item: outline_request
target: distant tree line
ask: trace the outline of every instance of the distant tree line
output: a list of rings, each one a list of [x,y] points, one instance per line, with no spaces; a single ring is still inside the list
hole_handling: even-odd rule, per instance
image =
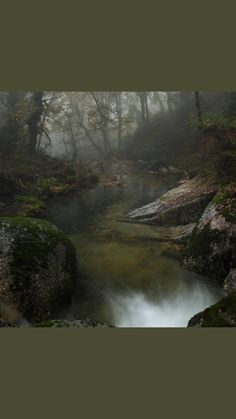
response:
[[[84,147],[88,146],[97,153],[98,158],[105,159],[112,157],[131,159],[162,159],[170,161],[182,156],[186,156],[196,153],[202,153],[203,157],[212,159],[213,154],[218,162],[223,162],[223,155],[226,161],[234,162],[236,119],[236,92],[202,92],[198,91],[154,92],[143,91],[133,92],[93,92],[64,92],[25,91],[21,92],[0,92],[0,151],[9,152],[19,151],[28,155],[32,155],[51,146],[57,148],[57,143],[53,139],[55,135],[62,145],[65,158],[75,163],[82,157]]]

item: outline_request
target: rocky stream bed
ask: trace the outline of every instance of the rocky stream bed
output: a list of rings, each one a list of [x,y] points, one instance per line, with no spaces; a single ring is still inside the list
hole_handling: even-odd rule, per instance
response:
[[[102,179],[98,185],[71,195],[54,197],[48,205],[44,216],[48,221],[24,217],[1,217],[0,224],[0,327],[17,326],[62,327],[104,327],[109,324],[116,326],[200,326],[236,326],[235,298],[236,286],[236,208],[235,201],[236,191],[234,185],[225,186],[209,183],[198,177],[188,180],[174,174],[172,170],[156,173],[140,173],[135,166],[127,162],[112,162],[107,168],[110,177]]]

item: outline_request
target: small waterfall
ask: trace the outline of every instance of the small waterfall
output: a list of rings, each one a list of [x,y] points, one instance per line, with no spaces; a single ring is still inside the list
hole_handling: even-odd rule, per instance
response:
[[[158,300],[151,299],[143,293],[139,292],[130,291],[127,293],[116,295],[110,294],[108,298],[112,308],[113,318],[113,324],[117,327],[186,327],[191,317],[217,301],[219,297],[204,284],[196,283],[189,290],[179,288],[174,294],[157,299]]]

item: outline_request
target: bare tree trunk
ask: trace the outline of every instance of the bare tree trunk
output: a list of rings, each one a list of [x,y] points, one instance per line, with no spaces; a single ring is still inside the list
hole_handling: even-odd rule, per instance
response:
[[[157,97],[161,112],[163,113],[165,110],[164,105],[159,93],[158,92]]]
[[[65,137],[63,132],[62,140],[65,148],[67,158],[69,159],[67,160],[70,160],[70,156],[67,143],[66,142]]]
[[[137,94],[140,101],[141,111],[141,125],[145,125],[146,121],[145,104],[144,97],[143,93],[145,92],[138,92]]]
[[[198,121],[198,129],[201,130],[202,130],[203,126],[202,113],[200,102],[200,96],[198,91],[193,93],[195,94],[195,97],[196,107],[197,111]]]
[[[82,127],[84,131],[87,138],[94,148],[103,158],[107,156],[105,155],[104,154],[104,150],[96,143],[91,134],[89,130],[86,126],[83,121],[83,118],[79,107],[77,103],[77,113],[80,126]]]
[[[19,103],[20,97],[20,93],[18,92],[8,92],[7,95],[6,102],[8,110],[7,122],[6,129],[6,137],[9,144],[8,149],[13,150],[20,141],[20,123],[17,117],[17,108]]]
[[[141,111],[141,125],[144,125],[149,123],[149,118],[148,101],[148,96],[147,92],[137,92],[137,95],[140,101]]]
[[[32,103],[33,109],[31,114],[27,121],[28,129],[28,152],[31,154],[35,152],[37,147],[37,137],[40,131],[39,124],[40,124],[43,112],[43,92],[33,92],[32,97]]]
[[[109,157],[112,152],[111,146],[109,140],[107,136],[106,128],[108,120],[107,116],[105,114],[104,116],[103,109],[100,107],[103,106],[106,108],[106,104],[101,104],[97,97],[96,96],[92,91],[91,94],[94,100],[101,118],[101,126],[100,130],[102,134],[103,138],[104,150],[107,157]]]
[[[145,107],[146,123],[149,124],[149,116],[148,101],[148,96],[147,92],[144,92],[144,97]]]
[[[121,92],[118,92],[116,96],[116,104],[117,110],[118,128],[118,152],[119,152],[121,148],[121,144],[122,128],[122,111],[121,96]]]
[[[102,150],[102,148],[97,144],[96,143],[93,139],[89,131],[85,125],[81,122],[81,127],[83,128],[88,139],[98,153],[103,157],[108,157],[106,156],[108,155],[104,154],[104,150]]]
[[[75,165],[76,165],[78,157],[78,150],[77,146],[76,135],[74,134],[72,122],[71,118],[71,114],[70,113],[69,119],[70,133],[71,137],[72,149],[72,164]]]

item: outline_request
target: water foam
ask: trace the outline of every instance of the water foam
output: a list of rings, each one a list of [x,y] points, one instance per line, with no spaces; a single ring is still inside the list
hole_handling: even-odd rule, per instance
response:
[[[112,308],[113,316],[113,324],[118,327],[186,327],[191,317],[217,301],[219,297],[203,284],[197,283],[187,290],[185,288],[184,290],[178,289],[174,294],[163,297],[156,300],[150,298],[143,293],[139,292],[130,291],[126,293],[116,295],[110,294],[108,298]]]

